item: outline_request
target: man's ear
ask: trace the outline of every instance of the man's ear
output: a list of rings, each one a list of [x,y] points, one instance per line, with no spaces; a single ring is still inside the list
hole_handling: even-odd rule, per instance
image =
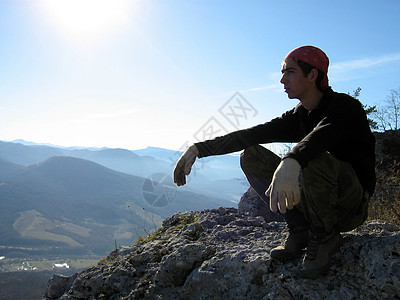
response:
[[[309,73],[307,76],[310,81],[314,81],[315,82],[318,76],[318,70],[315,68],[313,68]]]

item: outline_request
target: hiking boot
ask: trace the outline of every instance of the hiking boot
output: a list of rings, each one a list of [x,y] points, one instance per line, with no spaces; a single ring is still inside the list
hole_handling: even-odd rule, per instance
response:
[[[297,259],[303,256],[304,250],[307,246],[309,239],[309,232],[308,227],[303,227],[301,228],[296,228],[292,230],[289,229],[289,235],[286,239],[283,245],[271,249],[270,256],[275,259],[281,261],[287,261]]]
[[[310,238],[304,258],[302,264],[302,268],[300,271],[300,276],[304,278],[315,279],[320,275],[327,273],[330,267],[332,257],[334,253],[338,251],[342,242],[342,237],[338,231],[334,230],[329,234],[327,236],[326,234],[320,235],[310,233]]]

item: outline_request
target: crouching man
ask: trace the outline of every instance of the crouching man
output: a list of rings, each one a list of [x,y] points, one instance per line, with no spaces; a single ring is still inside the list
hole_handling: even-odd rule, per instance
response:
[[[365,112],[360,102],[346,94],[334,92],[328,84],[328,71],[329,59],[323,51],[313,46],[302,46],[288,53],[282,63],[282,76],[280,81],[283,85],[288,98],[301,100],[297,106],[271,121],[256,126],[192,145],[181,157],[174,170],[174,181],[179,186],[184,185],[195,159],[208,156],[225,154],[243,150],[241,157],[241,166],[250,184],[265,202],[269,203],[271,211],[278,211],[284,215],[289,229],[289,236],[283,244],[271,250],[270,257],[282,261],[300,258],[304,254],[300,274],[307,278],[315,278],[329,270],[332,255],[339,249],[342,239],[340,232],[350,231],[360,225],[366,220],[369,200],[375,189],[375,139],[370,130]],[[273,142],[288,142],[297,144],[282,159],[260,145]]]

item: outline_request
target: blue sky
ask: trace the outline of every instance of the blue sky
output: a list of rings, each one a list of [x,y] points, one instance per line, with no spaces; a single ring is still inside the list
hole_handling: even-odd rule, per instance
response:
[[[400,87],[400,0],[372,1],[322,1],[306,0],[302,1],[172,0],[78,0],[0,0],[0,140],[10,141],[17,139],[68,146],[114,147],[137,149],[153,146],[176,149],[205,138],[268,121],[296,105],[299,101],[288,99],[279,82],[281,61],[289,51],[299,46],[311,44],[323,49],[331,60],[330,83],[334,90],[347,93],[362,87],[360,100],[366,105],[380,104],[391,91]]]

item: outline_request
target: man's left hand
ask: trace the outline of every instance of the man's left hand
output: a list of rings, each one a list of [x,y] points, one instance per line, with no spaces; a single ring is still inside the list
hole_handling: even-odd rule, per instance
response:
[[[301,167],[295,159],[291,158],[284,158],[281,162],[275,171],[272,181],[268,189],[265,193],[270,199],[270,208],[274,213],[278,210],[283,213],[286,213],[286,208],[291,209],[300,202],[300,193],[299,178]]]
[[[196,145],[193,145],[187,149],[185,153],[181,156],[176,165],[174,171],[174,181],[177,185],[178,186],[182,186],[186,184],[186,175],[190,175],[191,169],[196,159],[196,158],[199,154],[198,147],[197,149]]]

